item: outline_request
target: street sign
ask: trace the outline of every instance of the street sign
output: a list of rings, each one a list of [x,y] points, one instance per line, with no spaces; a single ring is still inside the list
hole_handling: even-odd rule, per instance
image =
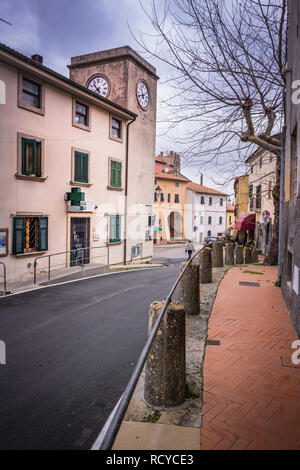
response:
[[[268,210],[264,210],[262,213],[263,218],[265,219],[270,218],[270,212]]]

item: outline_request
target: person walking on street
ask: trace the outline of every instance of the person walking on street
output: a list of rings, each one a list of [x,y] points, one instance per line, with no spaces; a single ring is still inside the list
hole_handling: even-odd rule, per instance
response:
[[[191,258],[192,254],[195,250],[194,244],[190,241],[192,240],[188,240],[188,242],[185,247],[185,252],[189,253],[188,254],[188,261]]]

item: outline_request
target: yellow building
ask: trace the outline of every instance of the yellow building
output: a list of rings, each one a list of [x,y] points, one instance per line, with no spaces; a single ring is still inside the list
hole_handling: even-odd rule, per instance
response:
[[[248,185],[248,179],[249,179],[248,175],[243,175],[236,178],[234,183],[235,199],[235,207],[236,209],[235,214],[237,221],[240,217],[240,216],[248,213],[248,200],[249,202],[248,195],[249,190]]]
[[[154,207],[155,213],[154,236],[154,242],[157,243],[173,240],[182,240],[185,238],[184,233],[184,209],[186,201],[186,188],[189,180],[180,174],[176,168],[165,159],[158,157],[155,163],[155,180]]]
[[[234,234],[234,229],[233,227],[235,223],[236,219],[235,214],[235,206],[231,204],[227,204],[226,219],[226,230],[228,230],[232,236],[233,232]]]

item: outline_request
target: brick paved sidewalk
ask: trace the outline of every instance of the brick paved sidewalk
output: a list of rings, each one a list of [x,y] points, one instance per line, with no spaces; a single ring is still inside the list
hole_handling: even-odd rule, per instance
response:
[[[230,269],[221,283],[213,308],[209,322],[208,339],[220,340],[220,345],[207,345],[204,366],[203,424],[200,434],[200,446],[201,450],[217,449],[300,449],[300,364],[297,369],[281,366],[280,355],[284,364],[291,365],[292,343],[297,338],[295,333],[279,288],[274,286],[277,275],[277,267],[249,266],[241,268],[237,267]],[[238,285],[240,281],[260,283],[260,287]],[[245,270],[258,272],[263,274],[249,274]]]

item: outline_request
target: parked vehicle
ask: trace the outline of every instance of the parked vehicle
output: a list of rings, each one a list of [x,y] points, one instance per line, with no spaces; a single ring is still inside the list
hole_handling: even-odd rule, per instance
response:
[[[206,237],[208,238],[204,239],[204,245],[209,247],[212,248],[213,244],[218,241],[219,241],[219,237]]]

